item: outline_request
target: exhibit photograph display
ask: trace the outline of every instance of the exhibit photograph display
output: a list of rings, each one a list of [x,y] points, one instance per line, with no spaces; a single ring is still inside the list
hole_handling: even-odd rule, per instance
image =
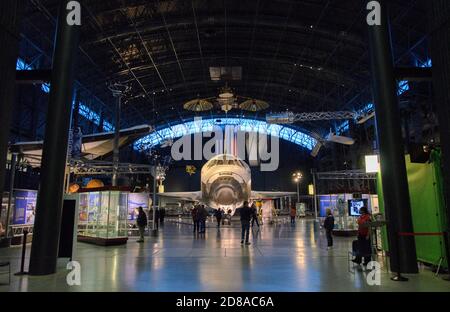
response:
[[[446,302],[450,285],[450,0],[246,0],[0,0],[0,287],[0,296],[23,303],[49,302],[53,307],[93,307],[91,300],[105,309],[121,305],[164,310],[263,310],[286,311],[310,305],[332,310],[367,307],[369,303],[401,309],[409,302]],[[39,301],[24,298],[39,293]],[[78,299],[78,293],[95,293]]]

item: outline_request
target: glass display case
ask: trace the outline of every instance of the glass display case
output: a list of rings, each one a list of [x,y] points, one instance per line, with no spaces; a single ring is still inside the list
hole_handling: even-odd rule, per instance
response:
[[[128,193],[120,191],[106,190],[91,192],[79,193],[79,205],[78,240],[101,245],[114,245],[126,243],[127,239],[128,198]]]

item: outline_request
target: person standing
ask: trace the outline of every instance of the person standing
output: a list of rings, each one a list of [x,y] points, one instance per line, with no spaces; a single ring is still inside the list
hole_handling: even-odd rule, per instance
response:
[[[156,230],[160,229],[159,228],[160,214],[159,208],[155,207],[155,221],[154,219]]]
[[[199,215],[200,229],[199,233],[205,233],[206,229],[206,220],[208,216],[208,213],[204,205],[202,204],[199,209]]]
[[[360,210],[360,216],[357,221],[358,225],[358,231],[357,248],[356,257],[351,261],[359,265],[362,261],[362,258],[364,258],[364,265],[366,266],[371,260],[371,250],[369,230],[369,224],[371,220],[371,216],[368,211],[367,207],[362,207]]]
[[[139,234],[140,236],[139,240],[136,241],[139,242],[144,242],[144,236],[146,225],[147,227],[148,222],[146,214],[141,206],[139,207],[138,208],[138,216],[136,222],[138,226],[139,230]]]
[[[296,213],[296,207],[294,206],[292,206],[290,210],[290,215],[291,225],[295,225]]]
[[[192,218],[194,227],[193,232],[199,232],[199,205],[195,205],[192,210],[191,213]]]
[[[327,250],[329,250],[331,249],[333,245],[333,241],[332,232],[334,228],[334,218],[332,214],[332,212],[330,208],[327,208],[326,211],[326,217],[323,226],[326,232],[327,244]]]
[[[205,206],[206,205],[202,205],[202,216],[201,223],[202,229],[202,233],[205,233],[206,229],[206,223],[208,216],[209,218],[209,213]]]
[[[258,214],[257,209],[255,203],[253,203],[251,207],[252,216],[251,221],[251,226],[253,227],[256,220],[256,223],[259,229],[259,227],[260,227],[258,219]]]
[[[160,214],[159,212],[160,218],[160,222],[161,226],[164,226],[165,212],[165,208],[163,207],[160,208]]]
[[[240,218],[242,230],[241,240],[241,244],[244,244],[244,240],[245,238],[245,243],[246,245],[250,245],[249,238],[250,222],[252,215],[252,211],[247,201],[243,202],[243,206],[240,211]]]
[[[226,215],[228,221],[228,225],[232,226],[231,225],[232,216],[231,213],[232,215],[232,211],[230,208],[227,213],[227,217]]]
[[[223,215],[223,210],[220,208],[219,208],[215,211],[215,215],[217,222],[217,226],[219,230],[220,228],[220,226]]]

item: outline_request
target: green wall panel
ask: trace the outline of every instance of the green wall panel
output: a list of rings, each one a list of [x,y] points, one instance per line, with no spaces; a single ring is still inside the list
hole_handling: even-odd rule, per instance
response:
[[[445,221],[440,166],[440,157],[438,152],[433,152],[430,163],[421,164],[417,163],[411,163],[409,155],[406,155],[406,165],[413,221],[414,232],[425,232],[430,233],[443,232],[445,228]],[[441,236],[415,236],[418,260],[436,265],[443,256],[445,259],[445,249],[444,238]],[[380,211],[384,213],[384,206],[381,180],[379,174],[377,183]],[[384,229],[382,235],[383,249],[388,250],[387,237],[386,229]]]

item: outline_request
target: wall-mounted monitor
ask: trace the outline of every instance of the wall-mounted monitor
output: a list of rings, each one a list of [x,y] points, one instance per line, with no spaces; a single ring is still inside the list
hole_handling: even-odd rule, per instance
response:
[[[348,207],[349,215],[352,216],[360,216],[360,209],[363,207],[367,207],[368,209],[368,200],[366,199],[350,199],[352,200],[348,200]]]

